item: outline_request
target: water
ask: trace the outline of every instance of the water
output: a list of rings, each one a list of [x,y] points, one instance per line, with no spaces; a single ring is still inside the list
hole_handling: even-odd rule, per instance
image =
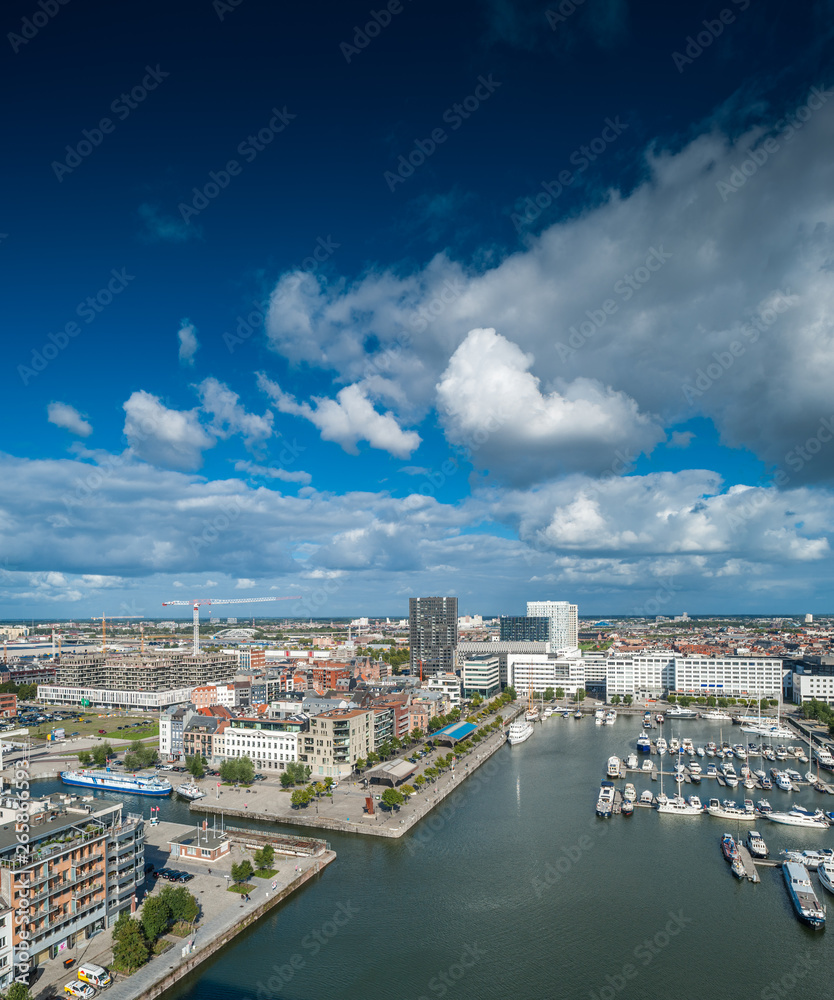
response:
[[[834,933],[834,906],[829,906],[831,926],[820,934],[797,922],[778,869],[761,869],[761,885],[735,881],[721,855],[718,839],[732,824],[710,818],[663,817],[641,808],[630,819],[597,820],[593,810],[608,756],[632,751],[640,722],[621,716],[612,728],[557,718],[538,724],[531,740],[494,756],[489,781],[462,785],[431,817],[398,841],[309,831],[329,839],[339,858],[316,880],[168,993],[165,1000],[228,1000],[228,996],[308,1000],[398,1000],[447,997],[451,1000],[539,1000],[543,996],[701,1000],[706,992],[771,1000],[774,982],[785,996],[828,993]],[[755,823],[775,857],[781,848],[834,846],[834,836],[826,832],[779,827],[762,819]],[[793,795],[774,790],[765,795],[777,809],[792,802],[833,807],[834,799],[809,791]],[[720,737],[718,723],[681,722],[672,730],[701,744]],[[743,789],[720,789],[709,779],[686,789],[701,796],[744,798]],[[162,819],[191,820],[185,803],[161,802]],[[639,774],[632,779],[639,791],[660,786]],[[130,811],[148,810],[148,802],[124,797]],[[828,904],[834,901],[820,886],[816,892]],[[737,728],[724,737],[739,739]]]

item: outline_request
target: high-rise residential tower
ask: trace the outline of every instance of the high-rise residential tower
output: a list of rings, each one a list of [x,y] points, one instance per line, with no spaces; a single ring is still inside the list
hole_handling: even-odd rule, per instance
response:
[[[572,647],[578,646],[578,607],[565,601],[527,601],[527,618],[547,618],[549,622],[549,632],[548,639],[553,649]]]
[[[452,672],[455,668],[455,651],[458,635],[458,599],[454,597],[425,597],[409,599],[410,664],[412,675],[420,674],[422,660],[422,672],[424,677],[441,672]]]

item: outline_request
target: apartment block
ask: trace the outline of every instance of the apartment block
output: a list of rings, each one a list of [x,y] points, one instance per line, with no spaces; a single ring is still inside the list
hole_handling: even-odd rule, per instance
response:
[[[299,759],[311,766],[313,777],[346,777],[354,771],[356,759],[365,758],[374,748],[374,712],[358,709],[342,709],[329,711],[310,719],[310,732],[304,734],[299,744]]]
[[[25,929],[33,965],[57,956],[60,947],[78,947],[100,930],[113,925],[120,910],[135,908],[134,897],[138,883],[144,879],[144,820],[138,815],[123,816],[121,802],[98,809],[68,807],[51,800],[30,800],[27,854],[18,853],[19,845],[14,821],[0,829],[0,893],[15,909],[15,927],[7,930],[13,947],[25,947],[20,934]],[[3,809],[4,819],[14,818],[14,810]],[[29,909],[25,911],[20,901],[28,896]],[[28,921],[18,917],[26,911]]]

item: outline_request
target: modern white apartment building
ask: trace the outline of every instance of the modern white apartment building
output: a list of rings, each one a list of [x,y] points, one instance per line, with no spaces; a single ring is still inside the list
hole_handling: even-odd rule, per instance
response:
[[[782,688],[782,661],[776,658],[762,657],[726,657],[684,656],[669,652],[611,655],[606,662],[606,694],[608,698],[615,694],[624,695],[629,694],[639,698],[660,696],[669,692],[698,696],[707,695],[735,697],[780,697]]]
[[[814,699],[825,702],[830,705],[834,705],[834,675],[803,673],[794,672],[792,676],[793,690],[793,699],[795,703],[800,704]]]
[[[461,705],[461,679],[454,673],[446,672],[433,675],[425,685],[425,688],[430,691],[440,691],[446,695],[452,708],[459,708]]]
[[[578,606],[565,601],[527,601],[527,617],[549,618],[549,641],[554,648],[571,647],[578,647]]]
[[[551,686],[554,690],[561,687],[567,695],[574,695],[578,689],[585,687],[585,671],[584,664],[577,651],[575,656],[559,656],[551,654],[507,654],[507,683],[515,689],[518,697],[523,698],[532,693],[543,692]]]
[[[472,655],[463,660],[461,676],[464,698],[470,698],[477,694],[485,698],[490,698],[500,693],[500,658],[497,654],[491,655],[485,653]]]
[[[298,761],[299,732],[279,729],[273,721],[267,720],[263,722],[243,719],[232,719],[225,728],[222,737],[222,755],[226,760],[247,756],[254,762],[256,770],[285,770],[287,763]]]

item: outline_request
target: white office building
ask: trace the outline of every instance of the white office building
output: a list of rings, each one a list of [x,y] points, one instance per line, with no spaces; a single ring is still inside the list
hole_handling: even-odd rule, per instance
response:
[[[567,695],[573,696],[579,688],[585,688],[585,676],[584,663],[577,650],[575,656],[547,654],[507,654],[507,683],[514,688],[519,698],[525,698],[534,693],[543,693],[548,688],[562,688]]]
[[[299,733],[267,728],[261,723],[248,720],[232,720],[223,732],[222,744],[218,749],[222,752],[216,755],[228,759],[232,759],[247,756],[252,760],[257,770],[268,769],[285,770],[287,762],[297,762]]]
[[[461,675],[464,697],[468,699],[477,694],[485,698],[490,698],[500,693],[501,686],[500,679],[500,659],[498,655],[481,654],[468,656],[463,662]]]
[[[630,694],[638,698],[657,697],[672,692],[694,696],[704,696],[752,698],[757,696],[779,698],[782,690],[782,661],[776,658],[762,657],[726,657],[684,656],[669,652],[611,655],[606,663],[606,695],[610,699],[613,694],[623,695]]]
[[[564,601],[527,601],[527,617],[547,618],[549,622],[549,633],[548,640],[553,648],[572,647],[578,647],[578,606]]]

